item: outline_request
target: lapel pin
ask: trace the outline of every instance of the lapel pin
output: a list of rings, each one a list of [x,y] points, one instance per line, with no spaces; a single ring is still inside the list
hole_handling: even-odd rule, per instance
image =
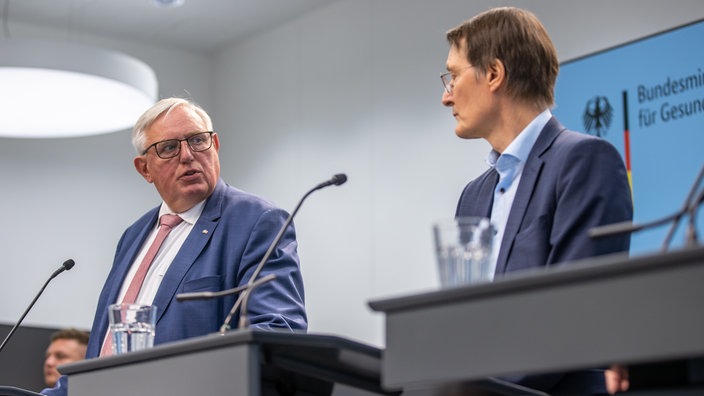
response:
[[[203,229],[202,232],[203,234],[207,234],[208,232],[208,230],[207,229]]]

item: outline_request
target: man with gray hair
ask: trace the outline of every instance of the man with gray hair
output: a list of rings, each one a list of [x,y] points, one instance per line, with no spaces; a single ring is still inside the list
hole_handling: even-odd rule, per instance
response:
[[[228,185],[220,178],[219,138],[207,113],[197,104],[181,98],[168,98],[158,102],[141,116],[134,127],[132,140],[138,155],[133,160],[137,172],[149,183],[154,185],[164,202],[146,213],[126,230],[119,242],[112,267],[99,298],[87,351],[87,359],[112,354],[107,312],[109,304],[125,302],[157,306],[157,315],[154,345],[218,332],[238,296],[228,296],[216,301],[176,301],[176,295],[189,292],[218,291],[246,285],[288,216],[286,212],[261,198]],[[260,329],[307,330],[303,283],[300,271],[295,230],[290,224],[259,276],[275,275],[274,280],[258,287],[250,294],[247,318],[251,327]],[[169,227],[170,231],[158,249],[149,249],[162,227]],[[49,395],[65,394],[65,376],[57,387],[43,392]]]

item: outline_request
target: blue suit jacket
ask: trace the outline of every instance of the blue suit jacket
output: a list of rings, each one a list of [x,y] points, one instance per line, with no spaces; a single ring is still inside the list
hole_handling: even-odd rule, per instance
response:
[[[216,332],[224,321],[235,301],[236,296],[210,300],[176,302],[175,296],[180,293],[225,290],[245,284],[287,217],[286,212],[257,197],[227,185],[220,179],[213,193],[207,200],[203,212],[166,273],[153,302],[157,307],[155,345]],[[277,279],[256,288],[249,301],[248,310],[251,325],[260,328],[303,330],[307,328],[302,277],[299,268],[294,227],[290,226],[258,277],[274,273]],[[159,207],[147,213],[125,231],[117,247],[113,265],[99,298],[87,352],[88,359],[98,356],[108,325],[107,306],[115,302],[126,274],[157,219]],[[238,318],[234,317],[232,323],[236,328]]]
[[[587,233],[590,228],[601,225],[632,220],[633,212],[631,194],[623,161],[615,148],[604,140],[568,130],[553,117],[542,130],[525,164],[513,204],[510,211],[497,259],[496,275],[525,269],[552,265],[605,254],[628,251],[631,237],[625,234],[597,239],[590,239]],[[496,172],[490,169],[465,187],[457,207],[456,216],[476,216],[489,217],[491,213]],[[554,392],[561,383],[569,382],[561,375],[517,376],[509,379],[527,386]],[[595,389],[602,390],[604,378],[598,377],[601,381]],[[562,393],[578,394],[582,392],[569,390]],[[586,384],[577,382],[577,389]]]
[[[592,227],[613,223],[632,220],[633,211],[630,190],[623,161],[614,147],[604,140],[587,135],[567,130],[553,117],[546,125],[537,140],[526,162],[509,216],[497,260],[496,275],[533,267],[546,266],[611,253],[628,251],[631,238],[625,234],[596,239],[588,238],[587,231]],[[490,169],[466,186],[460,198],[455,216],[490,216],[493,202],[494,184],[492,180],[495,171]]]
[[[236,296],[212,300],[177,302],[174,296],[186,292],[219,291],[245,284],[288,216],[286,212],[255,196],[227,185],[219,179],[215,190],[207,200],[203,212],[166,273],[153,302],[158,308],[154,345],[217,332],[235,302]],[[258,277],[276,274],[276,279],[256,288],[249,301],[248,310],[251,327],[273,329],[307,330],[307,321],[304,305],[304,289],[298,259],[294,227],[290,225]],[[145,214],[124,232],[118,244],[113,265],[100,295],[88,345],[86,358],[98,357],[108,327],[107,306],[115,302],[126,274],[157,219],[159,206]],[[47,396],[67,396],[67,377],[62,375],[54,388],[41,390]],[[238,316],[232,319],[233,327],[237,326]]]

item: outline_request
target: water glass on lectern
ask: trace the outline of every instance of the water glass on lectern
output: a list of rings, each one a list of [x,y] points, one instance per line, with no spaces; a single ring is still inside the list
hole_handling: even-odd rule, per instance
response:
[[[433,228],[437,262],[441,287],[445,288],[490,281],[494,278],[489,267],[494,231],[488,218],[476,217],[458,217],[458,218],[442,220],[434,223]]]
[[[113,351],[115,355],[149,348],[153,346],[155,333],[156,311],[156,306],[150,305],[128,304],[113,304],[108,307],[109,321],[113,344],[112,343]]]

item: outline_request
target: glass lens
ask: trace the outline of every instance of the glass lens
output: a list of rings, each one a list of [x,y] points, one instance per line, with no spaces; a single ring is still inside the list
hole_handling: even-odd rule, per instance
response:
[[[188,138],[187,139],[188,144],[193,151],[202,151],[206,150],[210,148],[211,140],[211,132],[202,132],[204,133],[199,133]]]
[[[445,89],[448,93],[451,93],[451,84],[452,78],[451,73],[448,72],[446,73],[441,74],[441,78],[443,85]]]
[[[203,132],[197,133],[184,139],[171,139],[158,142],[153,145],[158,156],[163,159],[168,159],[177,156],[180,152],[182,141],[186,141],[192,151],[196,152],[208,150],[212,144],[212,132],[208,131],[209,132]]]
[[[155,148],[157,155],[162,158],[170,158],[175,156],[179,154],[180,148],[180,141],[176,139],[167,140],[156,143]]]

